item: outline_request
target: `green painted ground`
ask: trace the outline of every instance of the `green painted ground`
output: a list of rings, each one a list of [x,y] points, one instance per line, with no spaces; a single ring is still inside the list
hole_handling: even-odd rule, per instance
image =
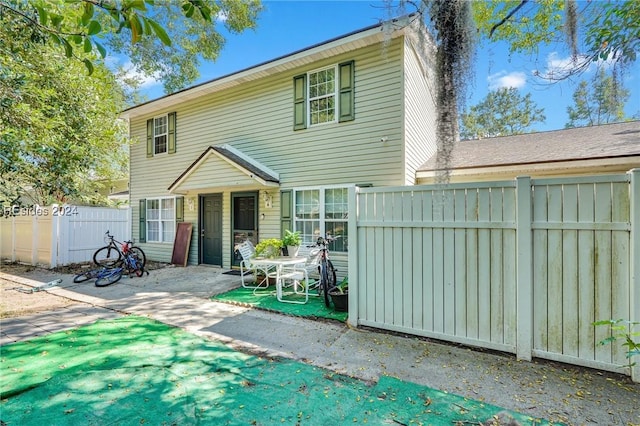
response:
[[[124,317],[1,347],[0,386],[2,394],[0,417],[5,425],[141,425],[145,424],[164,425],[214,424],[219,425],[258,425],[423,424],[443,425],[460,424],[477,424],[501,412],[500,408],[384,376],[374,385],[287,359],[265,359],[237,352],[219,343],[206,340],[176,328],[141,317]],[[509,413],[522,424],[549,424],[514,413]]]
[[[241,287],[213,297],[213,299],[243,306],[253,307],[295,316],[314,318],[326,318],[345,322],[348,316],[347,312],[338,312],[332,308],[326,308],[323,298],[316,295],[309,297],[309,301],[305,304],[295,304],[279,302],[276,297],[275,292],[275,285],[263,290],[259,290],[254,293],[253,289],[246,289]],[[294,295],[289,295],[286,297],[295,300],[304,300],[304,296]]]

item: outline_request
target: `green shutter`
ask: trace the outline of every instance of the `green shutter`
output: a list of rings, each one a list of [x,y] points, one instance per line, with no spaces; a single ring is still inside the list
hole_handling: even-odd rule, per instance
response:
[[[355,81],[354,66],[354,61],[351,61],[339,64],[339,122],[350,121],[355,119],[355,106],[354,85]]]
[[[305,74],[294,77],[294,130],[300,130],[306,128],[306,74]]]
[[[293,220],[292,222],[293,215],[292,194],[292,190],[284,190],[280,192],[281,218],[281,235],[284,236],[285,230],[289,230],[293,231]]]
[[[146,242],[146,199],[141,199],[139,202],[139,242],[144,243]]]
[[[176,152],[176,112],[168,113],[168,154],[172,154]]]
[[[153,135],[154,129],[154,121],[153,119],[149,119],[148,121],[147,119],[147,157],[152,157],[154,153]]]
[[[175,214],[176,222],[183,222],[184,220],[184,197],[180,196],[181,197],[176,197],[175,202]]]

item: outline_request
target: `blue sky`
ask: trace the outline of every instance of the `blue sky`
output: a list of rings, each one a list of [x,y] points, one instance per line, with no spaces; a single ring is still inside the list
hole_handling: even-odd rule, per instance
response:
[[[214,79],[377,23],[390,16],[382,1],[365,0],[345,1],[263,1],[264,11],[259,15],[257,28],[238,34],[223,33],[227,41],[216,62],[203,64],[200,69],[201,77],[198,82]],[[475,79],[468,88],[467,105],[474,105],[484,98],[489,90],[507,86],[516,87],[524,97],[529,92],[538,106],[544,108],[547,122],[534,125],[536,132],[563,128],[568,120],[566,108],[573,103],[572,97],[577,81],[565,81],[554,85],[544,84],[532,75],[534,70],[545,72],[551,67],[567,61],[568,55],[564,45],[545,47],[534,57],[510,57],[504,45],[494,43],[478,48],[475,66]],[[628,116],[640,116],[640,64],[636,63],[625,75],[624,85],[632,92],[625,109]],[[164,95],[161,85],[153,81],[148,81],[142,91],[151,99]],[[590,78],[596,69],[586,73],[582,78]]]

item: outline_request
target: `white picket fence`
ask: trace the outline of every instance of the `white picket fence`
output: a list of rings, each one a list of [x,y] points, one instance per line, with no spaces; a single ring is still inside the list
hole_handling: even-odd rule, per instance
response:
[[[620,343],[603,346],[598,343],[609,334],[608,327],[593,327],[593,321],[620,318],[640,322],[640,168],[624,175],[555,179],[518,178],[514,181],[388,188],[362,188],[352,191],[350,210],[358,213],[350,217],[349,252],[350,322],[358,324],[514,353],[519,359],[544,358],[578,365],[630,374],[635,381],[640,381],[640,368],[620,369],[627,361]]]
[[[94,251],[105,244],[104,237],[107,230],[119,240],[124,241],[131,238],[131,216],[130,209],[59,205],[29,208],[5,208],[0,223],[0,257],[4,260],[42,266],[51,267],[91,261]]]

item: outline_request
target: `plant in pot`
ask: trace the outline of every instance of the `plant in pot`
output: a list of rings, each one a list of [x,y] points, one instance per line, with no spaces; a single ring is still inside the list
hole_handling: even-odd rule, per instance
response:
[[[293,232],[289,230],[285,230],[285,234],[282,241],[283,246],[287,249],[287,254],[291,257],[297,256],[298,250],[301,243],[301,239],[300,232],[298,231]]]
[[[277,257],[281,255],[281,250],[283,246],[282,240],[275,238],[271,238],[260,241],[255,248],[255,256],[258,257],[269,258],[273,258]]]
[[[345,277],[339,284],[332,289],[328,290],[332,300],[336,311],[347,312],[348,310],[348,277]]]

